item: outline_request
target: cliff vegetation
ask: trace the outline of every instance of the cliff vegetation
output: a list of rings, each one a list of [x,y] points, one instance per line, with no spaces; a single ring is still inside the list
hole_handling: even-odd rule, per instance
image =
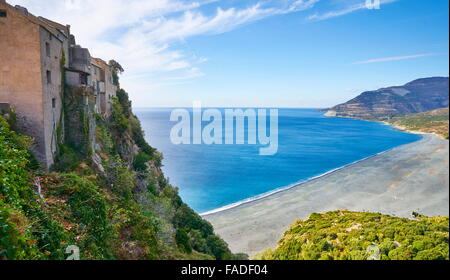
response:
[[[422,113],[408,115],[401,117],[397,117],[390,120],[389,123],[401,129],[417,132],[426,133],[433,133],[438,135],[446,139],[449,139],[449,111],[448,107],[443,109],[440,109]]]
[[[362,213],[346,211],[336,211],[323,214],[312,214],[307,220],[299,220],[288,230],[280,241],[276,249],[270,249],[256,256],[256,259],[267,260],[365,260],[369,259],[378,260],[449,260],[449,217],[437,217],[431,218],[422,216],[417,213],[413,213],[414,219],[399,218],[375,213]]]

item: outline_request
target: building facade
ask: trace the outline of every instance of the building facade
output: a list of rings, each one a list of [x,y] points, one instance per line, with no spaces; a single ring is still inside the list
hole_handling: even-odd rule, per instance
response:
[[[114,97],[116,97],[117,87],[114,83],[113,76],[113,72],[110,66],[106,62],[101,59],[97,58],[91,58],[92,70],[91,68],[92,84],[96,93],[97,112],[107,117],[111,116],[112,108],[112,102]]]
[[[68,35],[70,31],[68,26],[61,29],[56,28],[41,18],[35,17],[24,8],[19,6],[13,7],[2,0],[0,2],[0,103],[10,103],[17,115],[19,129],[24,133],[34,138],[34,145],[32,149],[38,160],[48,168],[53,164],[55,154],[57,150],[57,131],[61,123],[62,93],[64,85],[61,68],[69,66],[63,59],[69,48]]]

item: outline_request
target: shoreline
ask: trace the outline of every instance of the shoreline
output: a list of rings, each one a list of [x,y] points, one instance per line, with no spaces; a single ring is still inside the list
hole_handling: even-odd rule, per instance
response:
[[[244,252],[251,256],[266,249],[275,247],[286,230],[298,219],[305,219],[312,213],[320,213],[344,209],[352,211],[365,212],[374,212],[403,217],[411,217],[411,213],[415,211],[427,216],[449,216],[449,174],[448,167],[449,141],[433,135],[422,135],[420,140],[397,147],[329,172],[320,176],[249,201],[244,201],[227,209],[222,207],[202,216],[213,225],[215,230],[230,246],[233,252]]]
[[[421,138],[416,141],[398,146],[378,153],[342,166],[331,170],[324,173],[305,180],[294,183],[284,187],[282,187],[239,201],[211,210],[197,214],[204,218],[210,215],[216,214],[244,205],[264,199],[268,198],[279,193],[285,192],[291,189],[296,188],[308,183],[322,178],[332,174],[340,170],[351,166],[370,159],[409,144],[421,141],[425,135],[429,135],[436,136],[442,139],[447,140],[442,137],[434,133],[426,133],[410,131],[401,128],[384,121],[374,121],[388,126],[389,126],[402,132],[407,133],[421,135]]]
[[[389,126],[390,126],[400,131],[412,134],[423,135],[430,135],[435,136],[448,141],[448,139],[447,139],[441,135],[440,134],[427,132],[412,130],[408,129],[405,127],[393,124],[390,123],[385,121],[384,121],[379,122]]]
[[[430,134],[412,133],[422,135],[422,137],[416,141],[398,146],[378,153],[364,158],[342,166],[331,170],[324,173],[302,181],[294,183],[290,185],[283,187],[278,188],[259,195],[254,196],[243,200],[220,207],[212,210],[201,213],[198,214],[204,218],[211,215],[216,214],[227,211],[240,206],[244,206],[251,203],[266,199],[270,199],[271,196],[288,191],[295,188],[299,188],[303,185],[319,180],[325,177],[333,174],[341,170],[371,159],[372,158],[382,155],[398,148],[414,143],[424,140],[423,139],[423,135],[429,135],[438,136],[434,134]]]

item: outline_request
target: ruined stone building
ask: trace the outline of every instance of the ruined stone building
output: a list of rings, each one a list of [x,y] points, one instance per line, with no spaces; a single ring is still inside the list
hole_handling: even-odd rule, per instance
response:
[[[98,113],[109,116],[111,112],[111,102],[116,93],[116,88],[113,82],[112,71],[105,61],[92,58],[88,50],[77,45],[74,36],[70,34],[70,26],[57,23],[45,18],[32,15],[26,8],[19,6],[12,7],[4,0],[0,0],[0,101],[1,107],[12,106],[17,116],[17,125],[21,133],[34,137],[34,145],[32,150],[38,160],[48,169],[53,165],[58,148],[58,143],[64,139],[63,97],[66,87],[85,88],[84,92],[91,93]],[[89,96],[84,96],[86,106],[88,102]]]

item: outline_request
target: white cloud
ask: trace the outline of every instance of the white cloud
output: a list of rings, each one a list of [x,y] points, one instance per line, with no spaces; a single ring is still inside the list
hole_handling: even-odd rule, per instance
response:
[[[345,15],[361,10],[368,9],[367,5],[365,0],[361,0],[357,2],[359,3],[349,5],[343,8],[341,8],[323,13],[317,13],[307,17],[307,20],[312,21],[319,21],[328,19]],[[383,5],[391,3],[398,1],[399,0],[380,0],[381,10]]]
[[[132,80],[141,79],[148,83],[156,78],[164,80],[182,80],[204,76],[198,65],[208,60],[199,54],[186,53],[173,47],[176,43],[183,42],[191,36],[218,34],[230,31],[240,26],[271,16],[295,12],[312,8],[319,0],[291,0],[271,2],[264,1],[265,4],[252,0],[249,6],[238,8],[233,7],[225,9],[220,7],[221,1],[215,0],[198,0],[194,1],[176,0],[48,0],[8,0],[12,4],[23,5],[36,15],[40,15],[64,24],[71,24],[73,33],[76,37],[78,43],[90,49],[92,55],[106,60],[113,58],[121,63],[126,71],[123,80],[125,84],[129,84]],[[213,5],[218,6],[212,14],[205,13],[201,8],[206,5]]]
[[[365,64],[376,63],[394,61],[405,60],[423,57],[426,57],[440,55],[444,55],[441,53],[425,53],[421,54],[411,55],[405,56],[401,56],[382,58],[373,59],[357,62],[351,63],[355,65],[360,64]]]

